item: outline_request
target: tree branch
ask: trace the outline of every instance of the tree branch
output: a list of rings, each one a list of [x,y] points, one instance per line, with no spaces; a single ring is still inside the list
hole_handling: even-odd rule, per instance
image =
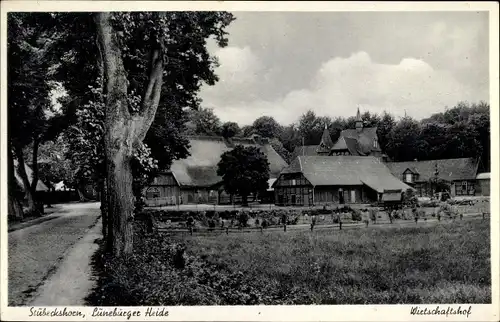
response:
[[[127,97],[127,83],[128,85],[127,74],[123,62],[121,51],[117,37],[117,34],[111,24],[111,12],[97,12],[94,17],[95,23],[96,21],[99,48],[103,58],[104,70],[107,77],[106,82],[106,90],[107,96],[106,113],[116,116],[129,119],[130,115],[128,110]]]
[[[158,35],[154,35],[151,37],[152,45],[152,50],[150,58],[150,73],[147,86],[142,101],[141,110],[135,121],[135,126],[138,131],[137,134],[140,141],[144,140],[146,134],[154,120],[157,108],[159,104],[163,82],[164,52],[163,36],[159,33]],[[165,13],[159,13],[159,18],[164,17]]]

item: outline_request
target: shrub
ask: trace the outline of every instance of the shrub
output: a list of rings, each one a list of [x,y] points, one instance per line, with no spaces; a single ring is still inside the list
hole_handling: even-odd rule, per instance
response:
[[[412,208],[417,206],[418,204],[418,199],[415,195],[413,190],[411,189],[407,189],[403,194],[402,202],[403,206]]]
[[[351,212],[352,216],[352,220],[355,221],[361,221],[362,219],[362,215],[360,211],[358,210],[354,210]]]
[[[249,218],[248,213],[244,211],[241,211],[238,217],[238,222],[241,227],[247,227]]]
[[[260,224],[260,222],[258,218],[256,218],[254,222],[255,224],[255,226],[259,226]]]

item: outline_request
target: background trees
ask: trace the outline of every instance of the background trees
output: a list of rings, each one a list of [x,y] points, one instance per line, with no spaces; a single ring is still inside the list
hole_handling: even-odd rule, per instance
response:
[[[266,156],[257,147],[244,147],[238,144],[234,149],[226,152],[221,156],[221,160],[218,164],[217,174],[222,177],[224,189],[229,193],[241,195],[243,205],[248,205],[247,199],[249,194],[264,191],[268,188],[269,172],[269,163]]]
[[[28,212],[33,215],[40,215],[43,211],[43,206],[36,201],[36,188],[38,181],[38,153],[40,144],[55,139],[66,126],[67,122],[66,117],[71,114],[64,114],[54,106],[51,93],[57,86],[53,76],[54,53],[55,49],[53,39],[44,21],[51,18],[49,13],[10,13],[7,20],[8,28],[8,100],[8,136],[9,162],[13,165],[17,164],[17,170],[22,180],[23,190],[28,203]],[[33,174],[31,178],[26,175],[25,166],[27,162],[31,163]],[[19,218],[23,215],[19,207],[13,207],[17,212],[14,216]],[[12,189],[16,188],[14,183],[9,183]],[[15,173],[10,173],[10,178]],[[28,147],[29,153],[25,152]],[[13,166],[10,171],[14,171]]]

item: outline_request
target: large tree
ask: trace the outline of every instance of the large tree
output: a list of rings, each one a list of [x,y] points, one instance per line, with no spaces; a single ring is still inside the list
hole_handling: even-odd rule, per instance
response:
[[[101,203],[107,207],[108,244],[117,257],[132,251],[132,236],[131,221],[138,189],[136,183],[144,184],[142,168],[168,167],[171,160],[187,155],[187,141],[182,137],[183,125],[187,115],[184,109],[198,109],[200,104],[197,94],[203,84],[213,85],[217,80],[214,69],[218,62],[207,52],[207,42],[211,37],[220,46],[228,45],[225,29],[233,19],[232,15],[225,12],[103,12],[97,13],[56,14],[54,27],[59,31],[59,41],[63,58],[57,73],[73,104],[78,105],[84,115],[89,110],[94,124],[102,124],[101,136],[97,136],[89,144],[90,149],[104,151],[96,164],[106,164],[100,176],[107,179],[101,183],[105,200]],[[92,170],[99,174],[98,166]],[[90,133],[82,133],[85,137]],[[154,159],[160,161],[156,165]]]
[[[102,56],[104,81],[105,105],[104,139],[108,194],[108,213],[113,228],[112,249],[116,256],[132,253],[132,229],[130,220],[134,209],[133,179],[132,162],[135,153],[140,149],[148,131],[155,118],[162,92],[165,77],[167,86],[177,86],[169,82],[169,68],[165,66],[170,60],[176,64],[185,63],[186,73],[190,73],[194,80],[193,88],[199,87],[202,80],[212,84],[217,80],[213,73],[214,63],[206,49],[206,40],[213,35],[221,46],[227,45],[224,29],[233,19],[232,15],[224,12],[181,12],[119,13],[101,12],[94,14],[97,33],[98,46]],[[188,58],[181,59],[183,53]]]
[[[264,191],[268,188],[269,172],[269,163],[265,154],[261,152],[259,148],[251,146],[245,147],[241,145],[237,145],[234,149],[226,152],[222,154],[220,162],[218,164],[217,174],[222,177],[224,189],[232,195],[237,194],[241,196],[243,205],[248,205],[247,199],[249,194]]]

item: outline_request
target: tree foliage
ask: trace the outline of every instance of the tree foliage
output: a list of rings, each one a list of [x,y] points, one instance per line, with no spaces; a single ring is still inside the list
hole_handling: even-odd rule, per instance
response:
[[[259,135],[265,138],[274,138],[278,137],[281,131],[281,127],[277,121],[273,117],[265,116],[261,116],[254,121],[252,126],[254,133]]]
[[[241,130],[236,122],[224,122],[226,123],[222,124],[221,131],[221,135],[226,138],[231,138],[235,136],[239,135]]]
[[[217,174],[222,177],[223,184],[224,188],[228,193],[241,195],[243,200],[243,204],[247,204],[247,198],[249,194],[264,191],[268,188],[269,172],[269,163],[265,154],[261,152],[259,148],[251,146],[246,147],[238,145],[233,149],[222,154],[220,162],[218,164]]]
[[[215,114],[213,109],[209,108],[200,108],[188,111],[188,118],[187,129],[185,133],[189,135],[195,135],[216,136],[221,134],[221,122],[219,118]]]

